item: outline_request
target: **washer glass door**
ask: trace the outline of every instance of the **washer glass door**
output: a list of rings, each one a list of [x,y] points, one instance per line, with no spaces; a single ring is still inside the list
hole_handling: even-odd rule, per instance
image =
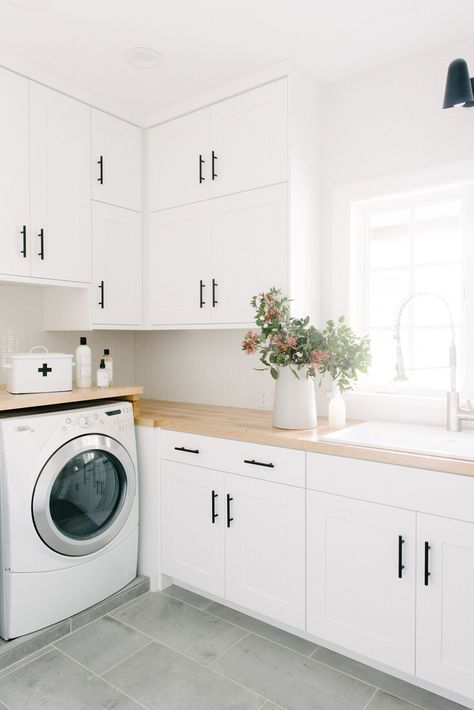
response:
[[[33,519],[39,535],[48,546],[63,555],[83,555],[95,552],[111,542],[123,526],[130,512],[135,494],[136,476],[133,464],[126,450],[115,440],[110,437],[95,435],[86,435],[72,440],[56,451],[43,468],[37,481],[33,496]]]

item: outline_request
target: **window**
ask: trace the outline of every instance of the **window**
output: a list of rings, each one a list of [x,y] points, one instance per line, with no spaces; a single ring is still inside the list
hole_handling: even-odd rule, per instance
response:
[[[368,377],[358,385],[360,390],[394,392],[439,396],[449,388],[449,347],[451,339],[451,312],[458,352],[458,389],[469,386],[465,371],[470,335],[467,313],[471,313],[470,321],[474,321],[474,310],[470,309],[465,285],[468,261],[472,254],[466,227],[472,219],[468,217],[474,203],[472,186],[465,185],[423,193],[419,191],[395,197],[351,203],[351,321],[359,331],[371,335],[373,364]],[[400,341],[407,380],[397,377],[397,358],[394,332],[396,319],[400,318]]]

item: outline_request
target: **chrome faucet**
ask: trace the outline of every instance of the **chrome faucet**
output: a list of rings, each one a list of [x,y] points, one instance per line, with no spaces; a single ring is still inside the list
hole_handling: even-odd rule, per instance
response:
[[[447,300],[438,294],[431,292],[420,291],[410,293],[402,300],[396,314],[394,329],[394,338],[396,342],[396,352],[397,356],[395,381],[405,381],[408,379],[406,374],[401,343],[401,316],[406,306],[415,298],[421,296],[433,297],[441,301],[445,306],[449,316],[451,335],[451,339],[449,350],[450,389],[447,393],[447,429],[450,431],[462,431],[461,423],[463,420],[470,421],[474,421],[474,409],[468,400],[468,408],[464,408],[460,407],[460,395],[456,388],[456,376],[457,362],[454,323],[450,306]]]

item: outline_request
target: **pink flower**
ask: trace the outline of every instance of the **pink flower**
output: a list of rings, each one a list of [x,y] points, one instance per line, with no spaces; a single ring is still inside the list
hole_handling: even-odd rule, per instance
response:
[[[248,354],[253,354],[257,351],[257,347],[258,333],[249,330],[242,342],[242,349]]]
[[[296,349],[297,345],[297,339],[295,336],[291,336],[287,335],[286,338],[286,344],[289,350],[290,349]]]
[[[264,321],[267,323],[274,319],[275,318],[279,318],[281,314],[280,313],[279,309],[278,309],[274,307],[270,307],[267,311],[266,316],[265,314]]]
[[[314,350],[311,354],[312,362],[313,360],[314,365],[318,368],[322,365],[329,359],[330,355],[327,351],[321,350]]]

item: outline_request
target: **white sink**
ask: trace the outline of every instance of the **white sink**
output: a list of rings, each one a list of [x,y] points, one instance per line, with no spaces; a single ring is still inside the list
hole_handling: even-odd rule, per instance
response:
[[[332,442],[377,448],[405,451],[413,453],[463,459],[474,460],[474,431],[450,432],[440,427],[405,424],[383,421],[369,421],[343,429],[339,431],[321,437],[322,441]]]

